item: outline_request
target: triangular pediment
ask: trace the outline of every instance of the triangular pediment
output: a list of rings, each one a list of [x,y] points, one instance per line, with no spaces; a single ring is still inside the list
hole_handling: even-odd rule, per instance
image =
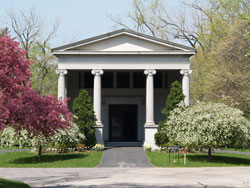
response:
[[[99,41],[89,44],[81,45],[81,46],[69,49],[70,50],[75,50],[94,51],[155,51],[174,50],[178,50],[174,48],[162,45],[139,38],[124,34],[120,34],[122,35],[111,37],[113,38],[108,38],[104,40]]]
[[[160,39],[129,30],[124,29],[120,30],[87,39],[81,41],[66,45],[53,49],[53,51],[66,52],[123,52],[152,52],[157,51],[155,52],[170,51],[180,51],[187,52],[187,51],[191,52],[195,51],[195,49],[185,46]]]

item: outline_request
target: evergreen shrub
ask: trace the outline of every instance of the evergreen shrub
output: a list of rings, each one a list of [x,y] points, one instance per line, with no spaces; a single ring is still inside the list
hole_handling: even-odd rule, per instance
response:
[[[95,130],[94,126],[96,125],[95,122],[96,120],[93,108],[92,99],[89,95],[87,90],[83,89],[79,92],[79,93],[78,97],[74,99],[73,104],[73,112],[76,117],[74,122],[79,128],[81,133],[83,133],[85,137],[85,139],[82,143],[86,145],[86,147],[91,148],[96,144]]]
[[[185,97],[182,91],[182,87],[179,81],[174,81],[171,85],[170,92],[167,98],[165,107],[162,109],[162,113],[164,117],[164,120],[160,122],[159,123],[158,129],[156,134],[155,135],[155,141],[158,146],[160,146],[160,147],[168,142],[168,137],[165,131],[162,131],[162,130],[166,125],[165,123],[168,119],[170,115],[170,112],[175,108],[176,108],[179,103],[184,100]]]

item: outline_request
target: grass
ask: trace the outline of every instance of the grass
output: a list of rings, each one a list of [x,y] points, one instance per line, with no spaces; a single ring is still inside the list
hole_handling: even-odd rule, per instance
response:
[[[245,149],[241,148],[220,148],[223,150],[238,151],[241,152],[250,152],[250,148],[245,148],[247,149],[243,148]]]
[[[212,159],[208,161],[207,153],[188,153],[187,156],[187,161],[185,166],[184,165],[184,158],[183,154],[180,154],[179,161],[179,165],[178,163],[178,159],[177,154],[175,154],[176,164],[173,163],[174,158],[174,154],[172,153],[171,152],[170,159],[170,164],[169,161],[169,154],[165,152],[161,152],[158,151],[154,152],[146,152],[146,154],[152,164],[153,165],[159,167],[224,167],[243,166],[250,166],[250,156],[241,155],[224,153],[212,153]]]
[[[40,161],[36,153],[32,153],[28,151],[24,151],[26,152],[15,152],[0,154],[0,167],[5,167],[26,168],[35,168],[33,167],[42,168],[51,168],[64,167],[62,168],[73,167],[75,168],[80,167],[96,167],[100,162],[102,158],[103,152],[95,152],[95,151],[80,153],[55,154],[43,154],[41,159]]]
[[[0,188],[30,188],[30,186],[22,182],[9,180],[4,179],[0,178]]]

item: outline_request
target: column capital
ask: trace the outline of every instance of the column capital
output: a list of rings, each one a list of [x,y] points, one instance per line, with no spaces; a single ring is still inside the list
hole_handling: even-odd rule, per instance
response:
[[[56,74],[60,75],[58,76],[63,76],[67,74],[69,72],[65,69],[57,69],[56,72]]]
[[[94,69],[90,72],[94,75],[98,75],[98,76],[103,74],[103,70],[101,69]]]
[[[189,76],[192,72],[192,70],[188,69],[182,69],[180,72],[180,74],[183,74],[185,76]]]
[[[156,70],[154,69],[147,69],[145,70],[144,71],[145,76],[146,75],[151,75],[149,76],[156,74]]]

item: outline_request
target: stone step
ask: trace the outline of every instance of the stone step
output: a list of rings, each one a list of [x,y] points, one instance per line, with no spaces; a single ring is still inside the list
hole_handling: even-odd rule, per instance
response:
[[[141,147],[143,144],[144,143],[139,141],[137,142],[106,142],[104,143],[105,147]]]

